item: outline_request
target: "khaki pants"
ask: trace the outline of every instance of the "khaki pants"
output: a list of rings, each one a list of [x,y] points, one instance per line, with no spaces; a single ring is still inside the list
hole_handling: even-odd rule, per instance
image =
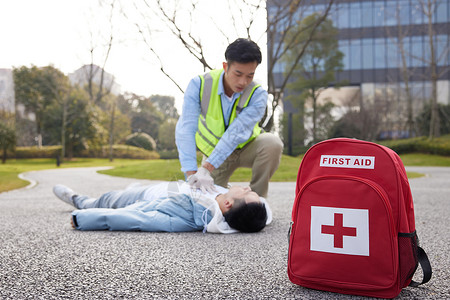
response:
[[[262,133],[251,142],[241,149],[236,149],[224,162],[224,163],[212,172],[212,177],[214,178],[215,184],[226,187],[232,174],[237,168],[241,167],[252,168],[252,176],[250,184],[251,189],[259,195],[263,197],[267,197],[269,181],[279,165],[283,148],[283,144],[279,137],[270,133]],[[206,157],[202,159],[205,161]]]

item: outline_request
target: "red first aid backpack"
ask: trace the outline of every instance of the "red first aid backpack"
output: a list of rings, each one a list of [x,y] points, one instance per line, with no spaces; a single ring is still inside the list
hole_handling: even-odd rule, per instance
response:
[[[425,252],[419,247],[415,227],[413,202],[405,169],[398,155],[389,148],[369,142],[344,138],[339,138],[321,142],[311,147],[305,155],[299,169],[296,188],[296,196],[292,212],[292,220],[289,239],[288,270],[289,279],[294,283],[305,287],[347,294],[387,298],[396,297],[404,287],[411,285],[415,286],[427,282],[431,277],[431,267]],[[420,261],[424,276],[421,283],[411,281]]]

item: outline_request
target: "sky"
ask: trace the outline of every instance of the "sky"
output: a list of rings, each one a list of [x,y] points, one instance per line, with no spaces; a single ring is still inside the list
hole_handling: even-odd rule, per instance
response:
[[[105,41],[111,31],[108,6],[100,6],[99,0],[0,0],[0,68],[10,68],[35,65],[39,67],[52,65],[67,74],[91,62],[90,50],[92,42],[96,46],[94,54],[94,63],[102,66],[106,47],[101,46],[101,41]],[[152,28],[151,41],[164,63],[164,67],[176,80],[184,90],[190,79],[198,74],[203,73],[203,69],[170,34],[158,19],[153,16],[140,16],[133,8],[133,1],[120,1],[120,8],[127,13],[129,19],[125,19],[116,6],[112,21],[115,42],[111,50],[109,58],[105,66],[106,71],[114,75],[123,92],[131,92],[144,96],[158,94],[174,96],[176,100],[176,106],[180,110],[183,96],[176,86],[160,71],[160,65],[158,60],[143,43],[134,23],[149,24]],[[212,14],[216,16],[228,7],[222,7],[226,1],[220,0],[199,0],[201,14],[195,14],[196,23],[191,26],[201,34],[207,57],[214,67],[221,67],[226,44],[211,21]],[[217,18],[219,27],[230,36],[238,36],[229,23],[229,18]],[[256,78],[264,84],[266,83],[265,62],[257,69]],[[263,32],[265,16],[262,12],[257,19],[260,24],[254,27]],[[258,42],[265,58],[265,37],[260,33]],[[150,11],[144,7],[140,11]],[[140,5],[145,2],[135,1]],[[187,20],[189,15],[182,16]]]

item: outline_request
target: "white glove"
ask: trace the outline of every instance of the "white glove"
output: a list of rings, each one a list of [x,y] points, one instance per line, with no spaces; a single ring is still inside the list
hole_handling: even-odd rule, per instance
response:
[[[202,167],[200,167],[196,173],[192,175],[187,178],[188,182],[189,185],[195,188],[200,188],[203,193],[207,192],[209,193],[216,192],[216,189],[214,185],[214,181],[210,173],[206,168]]]

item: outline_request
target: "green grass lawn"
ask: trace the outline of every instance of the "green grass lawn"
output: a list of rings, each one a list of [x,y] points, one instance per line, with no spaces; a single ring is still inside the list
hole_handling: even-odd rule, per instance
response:
[[[150,160],[134,166],[122,165],[110,170],[99,171],[99,173],[117,176],[137,178],[141,179],[160,180],[184,180],[184,175],[180,170],[181,166],[177,159],[170,160]],[[301,157],[295,157],[283,156],[280,166],[272,178],[271,181],[295,181],[301,160]],[[236,171],[231,178],[230,181],[235,182],[246,181],[250,181],[251,177],[251,169],[245,168],[241,168]]]
[[[405,166],[433,166],[450,167],[450,156],[445,156],[433,155],[418,153],[410,153],[408,154],[404,154],[400,155],[401,158]]]
[[[184,179],[184,176],[180,170],[180,165],[178,160],[156,160],[154,161],[148,161],[138,165],[132,166],[128,166],[124,165],[110,170],[99,171],[99,173],[117,176],[137,178],[141,179],[160,180],[173,180]],[[298,171],[303,155],[296,157],[291,157],[284,154],[279,167],[271,179],[274,182],[289,182],[296,181]],[[251,178],[251,169],[247,168],[240,168],[234,173],[230,179],[231,182],[249,182]],[[426,166],[429,159],[433,163],[439,163],[439,161],[447,159],[447,157],[436,158],[436,157],[429,155],[424,155],[430,158],[427,160],[425,156],[422,159],[422,166]],[[415,172],[407,172],[409,179],[420,177],[425,175]]]
[[[78,167],[109,166],[115,167],[110,170],[99,171],[101,173],[115,176],[154,180],[174,180],[185,179],[180,169],[179,161],[175,159],[169,160],[149,160],[115,159],[112,163],[107,159],[76,158],[71,161],[65,161],[59,168]],[[0,164],[0,192],[16,189],[28,185],[28,182],[17,178],[18,174],[29,171],[57,168],[55,159],[8,159],[5,164]],[[280,166],[270,181],[276,182],[295,181],[302,156],[294,157],[283,155]],[[445,166],[450,167],[450,157],[424,154],[405,154],[400,156],[406,166]],[[233,182],[250,181],[251,175],[251,169],[238,169],[229,180]],[[423,176],[423,174],[408,172],[408,178],[414,178]]]
[[[30,171],[57,168],[55,159],[10,159],[4,164],[0,164],[0,192],[11,190],[23,187],[29,184],[29,182],[19,179],[17,174]],[[76,158],[70,161],[65,161],[59,168],[82,167],[105,166],[111,166],[116,167],[126,165],[130,167],[137,165],[144,161],[129,159],[118,159],[111,162],[107,159]]]

